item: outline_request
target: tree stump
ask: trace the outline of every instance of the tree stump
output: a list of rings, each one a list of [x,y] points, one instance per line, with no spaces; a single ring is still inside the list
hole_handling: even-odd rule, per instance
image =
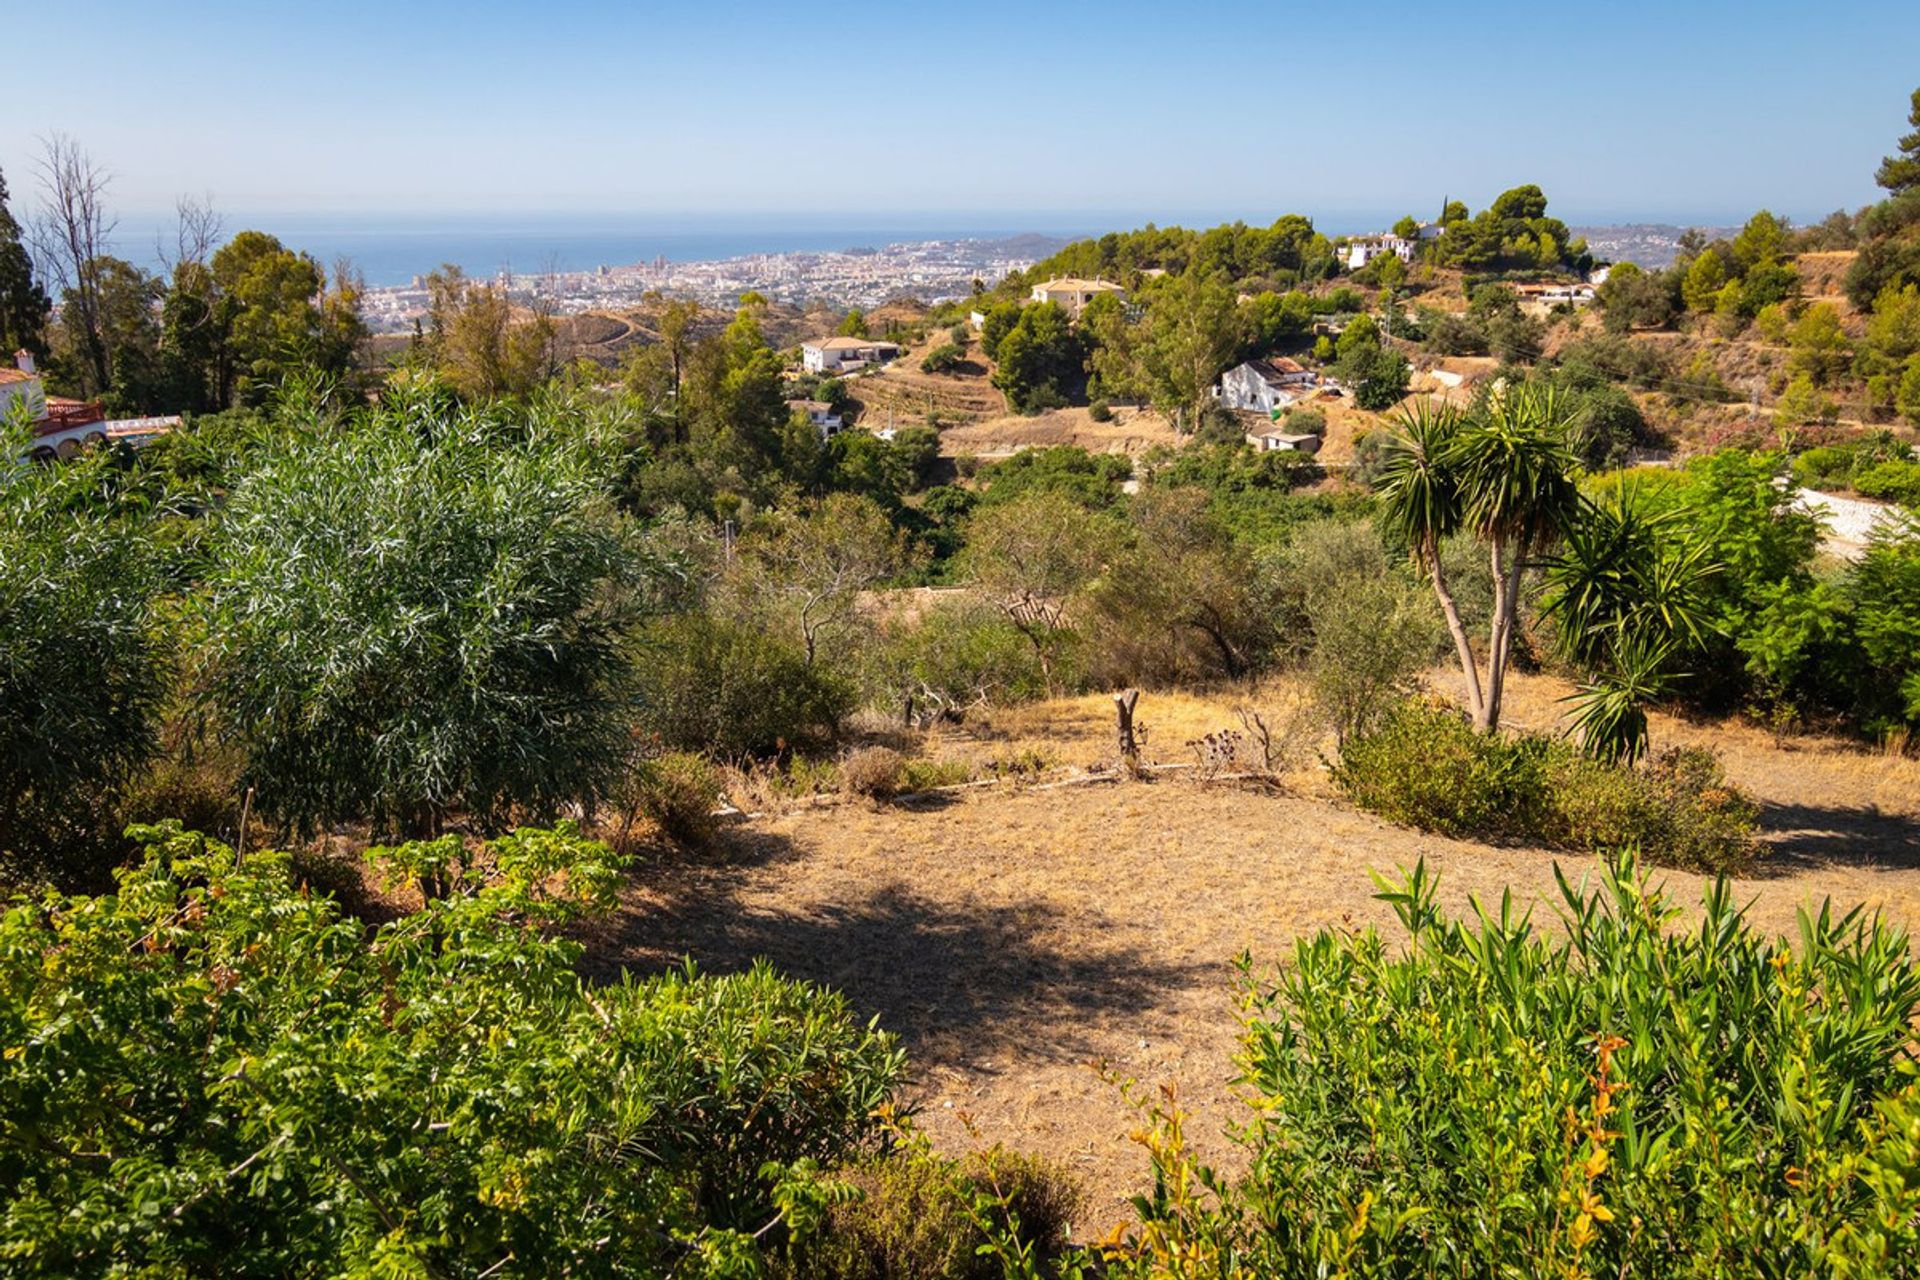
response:
[[[1139,752],[1134,723],[1134,711],[1140,695],[1138,689],[1129,689],[1114,695],[1117,721],[1117,745],[1120,764],[1123,770],[1131,775],[1137,775],[1139,768]]]

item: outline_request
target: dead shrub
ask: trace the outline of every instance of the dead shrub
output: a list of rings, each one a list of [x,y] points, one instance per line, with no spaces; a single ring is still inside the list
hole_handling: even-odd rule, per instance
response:
[[[877,800],[888,799],[899,792],[906,774],[905,761],[899,752],[889,747],[873,746],[852,751],[840,764],[840,785],[847,794]]]

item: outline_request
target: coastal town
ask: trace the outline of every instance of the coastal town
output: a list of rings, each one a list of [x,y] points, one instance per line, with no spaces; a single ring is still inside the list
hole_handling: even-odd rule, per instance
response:
[[[748,291],[797,306],[823,300],[844,307],[872,307],[902,295],[930,302],[967,295],[977,281],[991,283],[1028,267],[1064,243],[1048,236],[1026,235],[1007,239],[965,239],[894,243],[876,247],[852,247],[839,251],[752,254],[709,261],[676,262],[660,256],[648,262],[600,266],[584,271],[532,274],[500,271],[493,282],[518,303],[541,302],[556,315],[629,308],[653,292],[691,299],[711,307],[731,307]],[[417,278],[405,285],[367,289],[361,311],[371,334],[405,332],[428,311],[429,295],[425,280]]]

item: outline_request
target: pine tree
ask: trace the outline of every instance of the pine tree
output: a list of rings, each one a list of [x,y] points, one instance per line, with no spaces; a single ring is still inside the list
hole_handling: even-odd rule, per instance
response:
[[[1912,94],[1908,119],[1914,130],[1900,139],[1898,144],[1899,154],[1884,158],[1876,174],[1876,182],[1896,197],[1920,189],[1920,88]]]
[[[30,256],[23,242],[21,227],[8,208],[8,191],[4,174],[0,172],[0,359],[9,358],[14,351],[23,348],[42,358],[46,356],[45,327],[51,308],[50,297],[35,280]]]

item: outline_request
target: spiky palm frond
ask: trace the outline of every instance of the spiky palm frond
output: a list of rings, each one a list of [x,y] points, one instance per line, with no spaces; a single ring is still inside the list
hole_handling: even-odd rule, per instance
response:
[[[1553,390],[1523,386],[1500,389],[1481,403],[1453,438],[1443,461],[1457,478],[1464,524],[1486,541],[1513,544],[1522,556],[1554,539],[1571,521],[1579,505],[1579,491],[1574,478],[1577,462],[1568,443],[1569,410]]]
[[[1376,487],[1381,502],[1380,526],[1386,536],[1403,542],[1422,560],[1436,552],[1442,540],[1460,528],[1462,513],[1460,487],[1449,460],[1463,420],[1457,408],[1434,402],[1418,402],[1396,416],[1382,473]]]
[[[1564,700],[1574,705],[1571,728],[1587,754],[1609,763],[1635,763],[1645,754],[1648,742],[1647,707],[1664,695],[1677,675],[1667,669],[1674,650],[1672,642],[1664,637],[1637,635],[1623,639],[1611,652],[1608,666]]]

